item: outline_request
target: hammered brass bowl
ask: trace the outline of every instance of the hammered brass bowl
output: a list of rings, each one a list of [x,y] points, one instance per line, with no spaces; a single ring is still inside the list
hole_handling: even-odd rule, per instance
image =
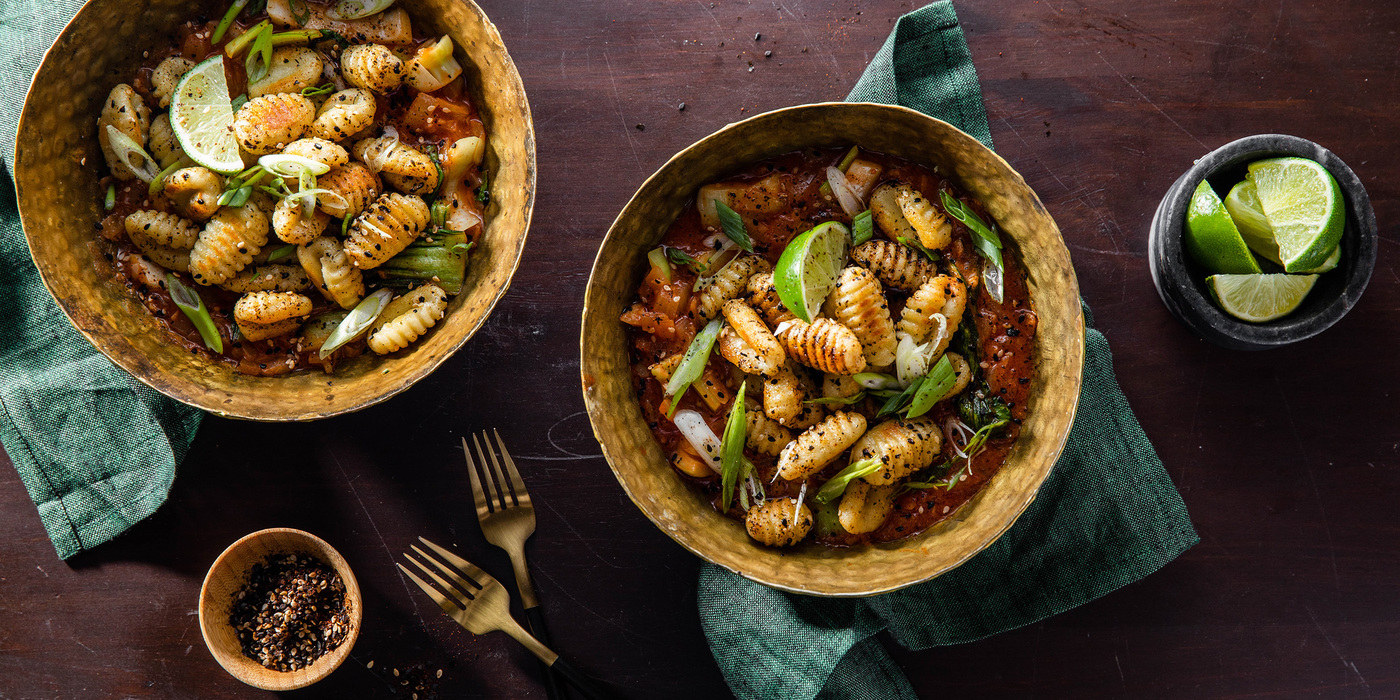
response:
[[[605,456],[630,499],[665,533],[698,556],[757,582],[791,592],[827,596],[865,596],[891,591],[933,578],[955,568],[997,540],[1030,504],[1059,456],[1071,426],[1079,398],[1084,351],[1084,324],[1076,277],[1060,231],[1033,191],[1006,161],[954,126],[903,107],[861,103],[824,103],[782,109],[727,126],[677,154],[643,184],[612,225],[596,258],[586,295],[581,338],[581,369],[586,407]],[[1026,264],[1030,291],[1040,320],[1036,346],[1037,371],[1022,432],[1005,465],[986,487],[950,517],[922,534],[899,542],[851,548],[828,548],[808,542],[792,549],[766,548],[751,541],[741,523],[722,516],[675,474],[643,419],[630,377],[628,340],[619,316],[629,306],[647,266],[646,256],[681,212],[692,204],[698,187],[730,175],[757,161],[803,148],[853,145],[938,168],[986,206]]]
[[[118,366],[167,396],[222,416],[265,421],[312,420],[363,409],[401,392],[436,369],[480,328],[508,286],[518,265],[531,218],[536,186],[535,143],[530,111],[521,79],[494,25],[471,0],[408,0],[402,3],[416,27],[452,37],[474,101],[488,130],[486,162],[492,195],[483,236],[472,251],[462,294],[452,299],[446,316],[425,338],[407,350],[384,358],[369,354],[338,366],[334,377],[311,371],[270,378],[245,376],[167,342],[167,334],[133,294],[114,281],[114,272],[94,234],[103,216],[98,178],[104,162],[96,138],[96,121],[104,99],[114,85],[131,79],[147,47],[165,40],[186,20],[221,16],[228,5],[221,0],[91,0],[76,15],[49,50],[35,76],[20,118],[14,164],[19,210],[30,251],[45,284],[73,325]]]

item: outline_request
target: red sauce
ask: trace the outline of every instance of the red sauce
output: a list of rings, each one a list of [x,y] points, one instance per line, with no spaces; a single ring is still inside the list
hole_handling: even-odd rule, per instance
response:
[[[1013,420],[986,445],[951,488],[909,489],[897,498],[894,510],[881,527],[869,534],[855,535],[819,524],[813,537],[822,545],[843,546],[894,541],[913,536],[953,514],[991,479],[1005,460],[1018,435],[1035,370],[1033,348],[1037,321],[1017,252],[1006,246],[1003,303],[995,302],[980,283],[981,258],[966,227],[952,218],[953,242],[939,253],[969,285],[969,298],[962,324],[974,324],[978,341],[978,377],[986,380],[986,389],[1009,407]],[[693,303],[673,316],[658,311],[658,301],[690,289],[697,276],[684,267],[674,266],[671,287],[649,274],[639,289],[638,300],[622,319],[629,324],[634,384],[644,416],[659,443],[668,454],[682,448],[684,438],[665,414],[664,388],[649,372],[649,366],[686,349],[695,333]],[[766,214],[744,217],[756,251],[774,263],[790,239],[824,221],[851,222],[837,202],[820,194],[826,168],[842,159],[845,148],[790,153],[754,166],[724,182],[751,183],[772,177],[781,181],[782,204]],[[959,192],[946,178],[929,169],[891,156],[862,151],[859,158],[881,166],[880,181],[902,180],[925,194],[947,190],[989,222],[993,221],[980,204]],[[697,207],[689,207],[670,227],[661,243],[697,257],[711,253],[704,241],[715,233],[704,228]],[[802,483],[774,479],[776,459],[745,451],[757,467],[769,498],[797,495]],[[733,400],[713,411],[693,390],[680,398],[680,407],[698,410],[717,434],[721,434]],[[719,476],[697,478],[675,471],[701,491],[717,510],[721,507]],[[808,480],[808,498],[848,462],[843,456]],[[940,426],[958,416],[954,398],[937,404],[929,413]],[[846,409],[863,412],[873,427],[879,404],[868,398]],[[898,320],[906,295],[886,287],[892,318]],[[947,438],[937,463],[963,465]],[[734,376],[716,352],[709,368],[722,378]],[[727,514],[741,520],[744,512],[736,503]],[[739,388],[737,380],[726,383],[731,394]],[[674,325],[674,333],[657,332]]]
[[[353,341],[322,360],[314,349],[302,349],[296,333],[260,341],[236,340],[232,309],[240,294],[215,287],[197,286],[187,274],[176,273],[186,286],[199,292],[224,342],[223,353],[215,353],[205,346],[196,329],[174,303],[166,289],[141,283],[134,257],[141,255],[125,235],[124,218],[135,211],[148,210],[176,213],[168,199],[159,194],[151,198],[146,182],[117,180],[109,175],[99,182],[104,193],[108,185],[116,184],[114,207],[96,225],[104,258],[111,263],[115,279],[133,292],[168,332],[171,342],[252,376],[273,376],[306,369],[332,370],[336,364],[364,353],[364,340]],[[486,129],[464,86],[464,79],[455,80],[429,95],[405,86],[387,95],[376,95],[378,106],[372,133],[387,125],[397,128],[402,143],[442,155],[451,144],[468,136],[486,137]],[[129,84],[143,97],[153,116],[166,110],[152,93],[151,76],[163,59],[177,55],[197,63],[220,54],[228,41],[269,17],[265,12],[255,17],[240,17],[219,44],[210,40],[219,20],[185,22],[170,42],[150,48],[143,55],[144,61]],[[224,71],[231,95],[247,94],[246,52],[235,59],[224,59]],[[307,292],[313,303],[312,317],[341,309],[319,295]],[[413,45],[396,47],[406,56],[440,38],[415,32]],[[271,252],[286,245],[269,233],[269,241],[253,264],[261,264]],[[465,192],[471,193],[481,184],[482,175],[472,168],[464,177]],[[323,58],[339,60],[339,47],[323,51]],[[484,207],[472,197],[466,202],[480,217]],[[473,243],[482,233],[480,224],[466,233]],[[329,0],[310,0],[311,5],[323,8],[332,4]],[[338,231],[341,223],[333,220],[327,231]],[[297,263],[294,255],[279,262]]]

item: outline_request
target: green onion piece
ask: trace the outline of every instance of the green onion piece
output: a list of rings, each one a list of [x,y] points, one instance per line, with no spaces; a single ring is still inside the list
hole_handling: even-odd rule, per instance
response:
[[[156,162],[144,148],[124,133],[118,130],[109,123],[106,128],[110,146],[117,155],[120,161],[125,165],[139,178],[144,182],[149,183],[155,178],[159,171]],[[140,156],[142,161],[140,166],[133,164],[133,156]]]
[[[184,285],[175,274],[168,272],[166,276],[167,287],[175,304],[190,320],[200,335],[205,345],[217,353],[223,353],[223,342],[201,297],[196,291]]]
[[[672,282],[672,268],[666,254],[664,249],[659,247],[653,250],[648,253],[648,259],[652,267],[658,270],[666,283]]]
[[[842,495],[851,481],[876,473],[882,468],[883,464],[879,459],[868,459],[853,463],[844,468],[823,485],[815,497],[816,502],[824,504],[831,502]]]
[[[330,166],[299,155],[287,154],[270,154],[259,157],[258,165],[277,176],[289,178],[298,177],[302,170],[308,170],[312,175],[319,176],[329,172]]]
[[[476,198],[481,204],[486,205],[490,203],[491,197],[488,182],[488,177],[487,173],[483,171],[480,183],[475,192]]]
[[[277,33],[274,33],[271,37],[271,42],[274,47],[291,44],[298,44],[311,41],[318,39],[322,36],[322,31],[314,29],[303,29]],[[307,95],[305,91],[312,88],[303,89],[303,95]]]
[[[676,264],[688,267],[698,274],[702,274],[707,269],[706,265],[687,253],[677,248],[666,248],[666,254],[671,261]]]
[[[733,500],[735,484],[744,465],[743,452],[746,439],[746,420],[744,400],[747,381],[741,383],[727,421],[722,438],[721,457],[722,500],[723,511],[728,511]]]
[[[304,25],[310,18],[310,13],[309,9],[306,5],[304,0],[289,0],[289,8],[298,24]]]
[[[248,3],[249,0],[234,0],[234,1],[221,20],[211,37],[211,44],[217,44],[222,39],[235,19]]]
[[[993,228],[988,226],[975,212],[959,200],[951,196],[947,190],[940,190],[941,202],[946,212],[951,216],[964,224],[976,234],[990,243],[999,250],[1004,246]]]
[[[916,239],[905,237],[897,237],[897,242],[922,253],[928,260],[935,262],[939,261],[942,257],[937,253],[930,250]]]
[[[263,28],[253,43],[245,63],[247,78],[250,84],[263,80],[269,73],[272,60],[271,28],[269,24]]]
[[[903,409],[905,405],[911,402],[926,380],[926,376],[916,378],[901,392],[891,397],[878,411],[876,417],[878,418],[897,413]]]
[[[722,201],[715,200],[715,206],[724,234],[740,248],[745,251],[750,253],[754,251],[753,243],[747,231],[741,216]]]
[[[231,108],[234,113],[238,112],[245,103],[249,102],[247,94],[241,94],[231,100]]]
[[[888,389],[896,389],[900,388],[899,380],[895,377],[887,374],[872,372],[862,372],[853,376],[852,379],[867,389],[873,390]]]
[[[945,353],[929,372],[919,390],[913,398],[906,417],[911,419],[925,414],[953,388],[956,378],[949,359]]]
[[[273,251],[267,258],[267,262],[272,263],[287,257],[295,253],[297,249],[297,245],[285,245]]]
[[[666,395],[673,398],[673,403],[678,403],[678,399],[691,384],[700,377],[709,358],[717,337],[723,325],[721,317],[711,320],[694,338],[665,388]]]
[[[235,208],[242,207],[249,199],[254,188],[250,185],[234,190],[227,190],[222,193],[216,202],[217,206],[223,206]]]
[[[314,214],[317,203],[316,192],[317,187],[316,178],[309,168],[302,167],[298,176],[298,193],[306,193],[301,202],[301,217],[310,219]]]
[[[301,92],[302,95],[309,98],[330,94],[336,90],[334,84],[327,84],[321,86],[304,88]],[[274,41],[276,37],[274,34]]]
[[[322,345],[318,352],[322,360],[367,330],[379,316],[393,295],[393,290],[385,288],[378,290],[361,301],[340,324]]]
[[[435,228],[441,228],[445,226],[447,218],[451,211],[451,207],[450,203],[441,199],[434,201],[430,208],[430,223]]]
[[[116,193],[114,184],[109,184],[104,200],[104,210],[111,211],[115,206],[115,197]]]
[[[359,19],[385,10],[393,4],[394,0],[340,0],[326,15],[332,20],[348,20]]]
[[[253,26],[247,31],[231,40],[225,45],[224,50],[225,55],[230,58],[234,58],[259,37],[264,29],[270,29],[271,25],[269,21],[265,20]]]
[[[858,246],[868,241],[873,238],[873,216],[871,211],[867,209],[861,212],[855,216],[852,222],[852,246]]]
[[[858,145],[853,145],[843,157],[837,166],[842,172],[846,171],[857,157],[859,153],[859,149]]]
[[[467,254],[471,247],[465,233],[441,229],[431,234],[421,237],[375,270],[383,277],[383,284],[407,288],[431,281],[451,295],[459,294],[463,284],[468,259]]]
[[[351,223],[352,217],[348,215],[342,218],[341,231],[341,236],[344,237],[348,234],[348,229]]]
[[[425,143],[419,147],[425,155],[429,156],[435,168],[437,176],[437,186],[433,191],[432,196],[436,196],[446,185],[447,178],[442,166],[441,160],[436,143]]]
[[[827,397],[805,400],[804,403],[818,405],[851,405],[865,398],[866,392],[862,391],[850,397]]]

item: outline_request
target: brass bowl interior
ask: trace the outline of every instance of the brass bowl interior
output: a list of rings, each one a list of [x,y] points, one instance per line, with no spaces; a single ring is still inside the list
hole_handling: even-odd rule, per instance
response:
[[[305,421],[358,410],[396,395],[433,371],[477,331],[507,288],[519,262],[531,218],[535,193],[535,143],[530,111],[521,79],[495,27],[472,0],[414,0],[402,3],[415,27],[452,36],[474,100],[488,131],[486,163],[492,197],[484,235],[472,251],[463,293],[451,301],[447,316],[414,347],[389,356],[366,355],[338,366],[334,377],[312,371],[270,378],[248,377],[167,342],[165,331],[131,292],[113,281],[114,271],[96,240],[95,224],[103,219],[98,175],[104,166],[94,127],[104,99],[115,84],[129,81],[142,62],[142,49],[166,41],[185,20],[222,16],[227,3],[208,0],[92,0],[79,11],[46,55],[35,76],[20,119],[14,165],[19,210],[30,251],[45,284],[73,325],[116,364],[166,396],[223,416],[266,421]]]
[[[615,221],[601,246],[588,284],[581,334],[581,369],[586,407],[596,435],[615,474],[630,498],[662,531],[702,558],[763,584],[792,592],[828,596],[864,596],[895,590],[945,573],[994,542],[1028,506],[1059,456],[1072,423],[1079,395],[1084,351],[1084,323],[1074,269],[1058,228],[1034,193],[1009,164],[967,134],[946,123],[902,107],[860,103],[824,103],[782,109],[727,126],[676,155],[642,186]],[[692,206],[697,187],[732,174],[757,161],[803,148],[852,145],[937,167],[987,207],[1025,263],[1030,291],[1039,317],[1034,378],[1027,420],[1006,464],[987,486],[952,516],[917,536],[891,544],[849,548],[826,548],[809,542],[786,551],[759,546],[747,537],[742,524],[719,515],[673,471],[643,419],[631,381],[627,335],[617,317],[630,305],[646,267],[645,257],[685,207]]]

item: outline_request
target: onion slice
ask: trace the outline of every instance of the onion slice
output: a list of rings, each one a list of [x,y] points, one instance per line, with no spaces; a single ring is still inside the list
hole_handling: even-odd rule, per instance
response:
[[[325,14],[331,20],[352,20],[364,18],[383,11],[393,5],[394,0],[341,0]]]
[[[863,210],[859,199],[854,193],[848,180],[840,169],[830,165],[826,171],[828,181],[842,208],[848,216],[853,218]]]
[[[672,421],[690,444],[715,472],[719,473],[721,469],[722,442],[706,422],[700,413],[692,409],[684,409],[677,411]]]
[[[152,182],[159,173],[155,160],[135,141],[108,123],[106,127],[110,145],[120,161],[125,165],[139,178],[146,183]],[[142,160],[139,166],[133,162],[133,155],[140,156]]]
[[[280,177],[288,178],[299,177],[303,169],[307,170],[313,175],[318,176],[329,172],[330,166],[302,156],[289,154],[273,154],[260,157],[258,163],[266,170]]]
[[[984,282],[986,292],[991,296],[993,300],[999,304],[1003,303],[1004,293],[1004,283],[1003,270],[989,258],[984,260],[982,275],[982,281]]]

